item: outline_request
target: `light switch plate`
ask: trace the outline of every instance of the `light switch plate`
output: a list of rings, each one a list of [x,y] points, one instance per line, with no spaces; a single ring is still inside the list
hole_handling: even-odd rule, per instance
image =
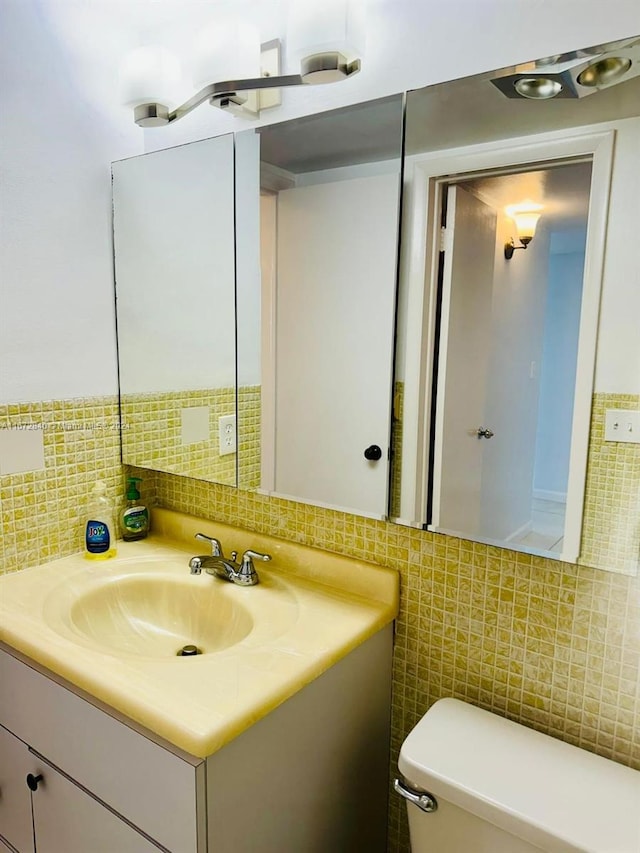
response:
[[[605,415],[605,441],[632,443],[640,443],[640,410],[607,409]]]
[[[181,409],[181,441],[183,446],[194,444],[200,442],[210,440],[209,424],[210,410],[208,406],[200,406],[198,407],[189,407]]]
[[[37,424],[35,429],[15,428],[6,428],[0,429],[0,475],[13,474],[45,469],[44,446],[44,436],[43,429]]]
[[[236,414],[219,417],[219,456],[231,454],[236,452],[236,446],[237,442],[236,435]]]

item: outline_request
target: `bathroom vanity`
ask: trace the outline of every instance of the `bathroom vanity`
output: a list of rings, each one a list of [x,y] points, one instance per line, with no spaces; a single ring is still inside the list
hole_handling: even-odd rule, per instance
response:
[[[395,572],[239,530],[159,510],[154,520],[165,535],[142,543],[122,543],[118,558],[95,568],[76,556],[2,578],[0,582],[0,788],[0,838],[22,853],[79,853],[84,850],[127,853],[157,849],[184,852],[384,850],[386,846],[392,623],[397,612],[398,578]],[[272,554],[273,560],[257,587],[236,587],[205,575],[189,576],[188,559],[199,549],[187,544],[198,530],[218,537],[228,549],[250,547]],[[179,658],[171,643],[183,643],[188,629],[204,654]],[[218,612],[226,623],[214,638],[207,623]],[[188,608],[191,597],[195,618],[181,621],[175,607]],[[214,607],[197,613],[200,599],[213,601]],[[135,650],[134,635],[140,635],[142,654]],[[149,644],[158,636],[156,654]],[[144,596],[132,592],[141,584]]]

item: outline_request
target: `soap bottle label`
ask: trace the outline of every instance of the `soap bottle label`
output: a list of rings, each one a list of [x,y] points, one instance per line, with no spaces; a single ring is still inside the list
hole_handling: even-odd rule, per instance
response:
[[[86,543],[86,548],[89,553],[96,554],[103,554],[110,550],[110,536],[108,526],[103,522],[91,520],[87,522],[85,539]]]
[[[135,506],[126,510],[125,511],[123,516],[124,526],[127,530],[134,532],[138,532],[147,528],[148,524],[148,510],[144,507]]]

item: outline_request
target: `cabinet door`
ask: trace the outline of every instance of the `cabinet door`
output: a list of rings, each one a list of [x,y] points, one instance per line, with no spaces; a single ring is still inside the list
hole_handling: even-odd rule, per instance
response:
[[[33,808],[35,836],[38,853],[119,853],[157,853],[159,848],[78,786],[49,766],[40,761],[38,772],[44,777],[33,794]]]
[[[33,770],[33,759],[24,743],[0,725],[0,838],[5,840],[22,853],[33,853],[34,849],[31,811],[30,792],[26,783],[26,775]]]
[[[0,650],[0,722],[53,766],[59,768],[82,787],[166,848],[177,853],[202,851],[204,841],[204,761],[161,746],[54,680],[13,655]],[[90,846],[84,853],[94,853]]]

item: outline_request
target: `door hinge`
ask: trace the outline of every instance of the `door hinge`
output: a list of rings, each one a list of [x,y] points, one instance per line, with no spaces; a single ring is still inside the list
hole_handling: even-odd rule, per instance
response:
[[[440,231],[440,242],[439,251],[442,252],[446,251],[447,247],[447,242],[448,234],[446,226],[441,226]]]

